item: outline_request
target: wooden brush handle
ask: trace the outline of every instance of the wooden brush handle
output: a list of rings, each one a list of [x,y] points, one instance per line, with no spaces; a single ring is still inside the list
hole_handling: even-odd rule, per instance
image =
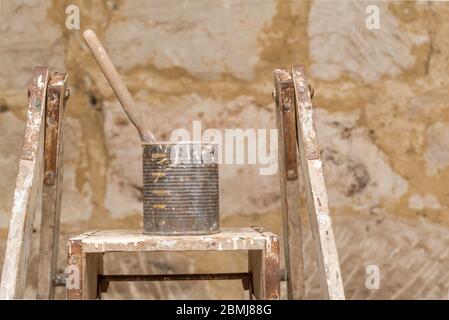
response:
[[[122,80],[102,44],[93,30],[89,29],[83,32],[83,37],[89,48],[110,85],[130,120],[138,130],[141,140],[145,142],[156,142],[156,140],[152,133],[144,127],[140,112],[138,112],[134,101],[131,95]]]

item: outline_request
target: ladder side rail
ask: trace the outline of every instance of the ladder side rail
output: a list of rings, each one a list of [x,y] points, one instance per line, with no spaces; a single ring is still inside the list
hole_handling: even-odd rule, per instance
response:
[[[325,186],[322,162],[318,142],[316,131],[313,121],[313,114],[311,98],[305,70],[305,67],[301,65],[292,66],[291,74],[294,82],[295,92],[295,99],[297,111],[297,137],[302,170],[307,198],[307,204],[311,229],[314,242],[314,246],[317,257],[320,279],[324,297],[332,300],[345,299],[343,285],[338,257],[329,209],[327,192]]]
[[[67,83],[68,77],[67,73],[61,73],[57,72],[51,75],[47,90],[47,105],[45,121],[44,167],[44,174],[42,200],[42,210],[40,231],[39,254],[39,262],[37,296],[38,299],[54,299],[55,295],[55,283],[59,243],[59,232],[61,205],[63,166],[63,122],[65,107],[69,94]]]
[[[46,91],[48,80],[48,69],[44,67],[36,67],[32,81],[28,89],[29,97],[29,104],[21,157],[19,161],[19,169],[17,178],[7,242],[0,286],[0,299],[23,299],[27,269],[27,263],[29,258],[35,213],[39,193],[42,189],[45,116]]]
[[[280,182],[282,213],[285,264],[287,272],[287,293],[288,299],[301,300],[305,298],[305,290],[303,252],[302,222],[300,215],[300,189],[298,177],[298,160],[296,136],[296,115],[294,99],[294,84],[291,76],[286,70],[276,69],[274,72],[274,82],[275,88],[273,94],[275,104],[278,134],[279,178]]]

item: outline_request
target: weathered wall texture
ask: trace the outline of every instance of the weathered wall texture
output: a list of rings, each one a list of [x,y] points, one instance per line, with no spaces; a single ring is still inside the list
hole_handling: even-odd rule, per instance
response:
[[[203,128],[275,128],[275,119],[271,93],[273,68],[305,63],[315,90],[314,102],[318,134],[322,148],[331,207],[348,298],[448,298],[449,167],[449,3],[373,2],[380,7],[380,30],[368,30],[365,25],[367,2],[222,0],[136,1],[2,1],[0,49],[0,250],[1,262],[8,224],[26,111],[26,86],[35,65],[48,65],[52,70],[69,71],[72,94],[68,104],[65,133],[66,145],[62,218],[62,239],[91,228],[141,228],[141,152],[137,132],[130,124],[99,69],[81,39],[82,29],[93,28],[98,33],[142,110],[146,122],[161,140],[167,140],[172,130],[178,128],[191,129],[193,120],[201,120]],[[225,165],[220,168],[220,188],[222,224],[228,226],[259,224],[280,233],[279,188],[277,175],[260,176],[259,165]],[[158,256],[111,256],[110,272],[182,272],[237,271],[245,268],[245,259],[240,255],[224,270],[228,256],[184,255]],[[197,284],[157,284],[113,285],[107,297],[174,298],[244,298],[237,283],[216,282]],[[381,288],[373,291],[365,288],[365,266],[373,264],[381,268]],[[81,15],[81,30],[65,29],[65,7],[71,4],[79,5]],[[314,260],[308,240],[309,297],[318,297]],[[27,295],[32,297],[35,278],[31,275]],[[38,259],[35,255],[31,262],[34,268]],[[64,251],[59,266],[64,267]]]

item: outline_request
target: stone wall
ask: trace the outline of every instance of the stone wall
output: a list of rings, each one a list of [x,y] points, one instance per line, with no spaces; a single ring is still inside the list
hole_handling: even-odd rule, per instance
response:
[[[175,128],[191,129],[193,120],[200,120],[203,128],[275,129],[274,107],[271,96],[273,68],[305,63],[315,92],[314,103],[318,136],[322,147],[327,185],[348,298],[447,298],[448,238],[449,217],[447,183],[449,176],[449,21],[449,4],[435,2],[265,1],[260,0],[98,1],[2,1],[0,27],[0,130],[0,262],[3,256],[27,106],[26,87],[35,65],[47,65],[53,70],[68,71],[71,94],[68,105],[65,130],[64,187],[62,210],[62,239],[92,228],[141,228],[141,149],[137,132],[131,125],[81,38],[82,29],[93,28],[101,38],[142,111],[144,119],[160,140],[167,140]],[[259,224],[280,233],[279,183],[276,175],[259,175],[260,165],[221,165],[220,170],[220,199],[222,224],[226,226]],[[110,297],[173,298],[243,298],[239,284],[214,283],[199,284],[126,284],[111,287]],[[178,254],[173,256],[112,256],[114,272],[174,272],[213,271],[230,258],[225,255],[210,257]],[[379,290],[371,291],[365,288],[365,266],[379,264],[383,281]],[[365,7],[373,3],[380,8],[380,30],[367,30]],[[67,6],[72,4],[80,8],[81,31],[65,28]],[[318,297],[316,277],[311,275],[309,297]],[[236,271],[245,268],[245,257],[238,257],[230,267]],[[31,274],[27,294],[32,298],[36,279]],[[313,274],[314,259],[311,255],[306,265]],[[61,272],[64,267],[64,251],[60,263]],[[32,267],[36,266],[37,257],[33,256]]]

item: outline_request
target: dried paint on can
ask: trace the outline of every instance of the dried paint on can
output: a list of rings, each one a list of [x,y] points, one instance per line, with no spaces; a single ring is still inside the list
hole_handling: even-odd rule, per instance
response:
[[[143,143],[143,174],[144,196],[143,201],[144,223],[144,234],[170,235],[189,235],[210,234],[219,232],[219,183],[217,145],[208,143],[192,142],[164,143]]]

